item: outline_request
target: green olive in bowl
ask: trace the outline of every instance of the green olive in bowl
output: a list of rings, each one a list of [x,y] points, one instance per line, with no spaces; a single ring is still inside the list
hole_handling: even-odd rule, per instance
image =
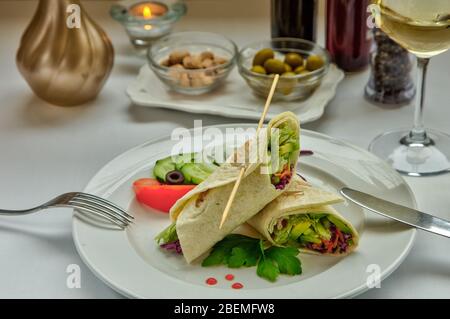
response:
[[[289,65],[294,69],[299,66],[302,66],[304,63],[303,57],[299,54],[290,52],[292,53],[287,53],[285,56],[284,62]]]
[[[306,40],[289,38],[274,38],[274,39],[252,43],[245,46],[240,50],[238,60],[239,72],[251,90],[251,92],[257,96],[265,99],[270,91],[273,80],[276,75],[280,76],[274,95],[274,100],[286,101],[303,100],[308,98],[320,84],[322,80],[329,70],[330,57],[326,51],[315,43]],[[307,61],[307,56],[315,55],[321,57],[323,61],[323,66],[313,71],[309,71],[306,67]],[[314,69],[314,60],[311,61],[309,67]],[[260,65],[255,68],[255,64]],[[265,70],[266,74],[262,74]]]
[[[310,55],[307,59],[306,65],[306,69],[309,71],[314,71],[319,69],[323,67],[324,65],[324,59],[317,55]]]
[[[306,69],[304,65],[303,65],[296,67],[294,70],[294,71],[296,74],[300,74]]]
[[[262,66],[268,59],[273,59],[274,57],[274,51],[270,48],[266,48],[259,50],[254,56],[252,65],[254,66],[258,65]]]
[[[295,88],[296,83],[296,79],[294,78],[297,74],[291,71],[292,72],[286,72],[281,75],[280,82],[279,82],[277,91],[283,94],[284,95],[288,95],[292,93],[294,88]]]
[[[291,66],[289,64],[285,63],[284,62],[285,72],[292,72],[293,71]]]
[[[251,71],[259,74],[267,74],[267,73],[264,67],[260,65],[256,65],[251,68]]]
[[[265,69],[268,74],[281,74],[285,72],[285,67],[284,63],[280,60],[271,58],[265,61],[264,66]]]

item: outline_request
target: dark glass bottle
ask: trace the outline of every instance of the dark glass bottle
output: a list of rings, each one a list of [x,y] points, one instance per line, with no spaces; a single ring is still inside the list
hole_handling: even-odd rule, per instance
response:
[[[369,13],[367,10],[370,0],[327,0],[327,27],[326,48],[330,53],[334,61],[339,67],[348,72],[358,71],[366,67],[369,63],[372,38],[367,24]]]
[[[271,0],[271,32],[272,38],[283,37],[289,37],[305,39],[316,42],[316,32],[317,4],[317,0]]]

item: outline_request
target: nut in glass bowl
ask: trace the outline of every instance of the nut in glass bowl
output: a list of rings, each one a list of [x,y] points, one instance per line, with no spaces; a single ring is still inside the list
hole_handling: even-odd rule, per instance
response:
[[[147,55],[150,68],[154,71],[157,76],[168,88],[180,93],[192,95],[197,95],[209,92],[222,85],[235,64],[237,52],[236,45],[230,40],[218,34],[203,32],[181,32],[174,33],[159,40],[149,49]]]
[[[239,53],[238,62],[239,72],[255,95],[266,98],[269,93],[273,78],[275,74],[279,74],[280,78],[273,99],[278,100],[290,101],[297,100],[306,100],[319,87],[323,78],[327,73],[329,68],[330,60],[329,54],[323,49],[315,43],[305,40],[292,38],[275,38],[271,40],[254,43],[243,47]]]

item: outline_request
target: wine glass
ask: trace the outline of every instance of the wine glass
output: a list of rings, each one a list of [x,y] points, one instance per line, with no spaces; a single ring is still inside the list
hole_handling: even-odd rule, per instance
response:
[[[413,176],[420,176],[437,174],[450,171],[450,135],[434,130],[425,129],[423,122],[423,116],[425,96],[425,84],[427,67],[431,57],[444,52],[450,48],[450,0],[376,0],[371,8],[377,25],[390,37],[417,57],[418,65],[418,73],[417,90],[415,106],[414,123],[411,130],[398,130],[385,133],[377,137],[371,144],[369,148],[373,153],[386,160],[399,172]]]

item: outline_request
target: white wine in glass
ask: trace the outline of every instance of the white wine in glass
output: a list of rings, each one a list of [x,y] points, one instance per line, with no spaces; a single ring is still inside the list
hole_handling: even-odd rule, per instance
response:
[[[433,130],[425,130],[423,123],[423,113],[425,97],[425,84],[427,67],[431,57],[447,51],[450,47],[450,0],[375,0],[372,9],[376,23],[387,35],[417,57],[418,65],[418,74],[416,103],[413,128],[409,130],[394,131],[382,134],[371,143],[370,150],[382,158],[386,159],[394,168],[403,173],[413,176],[419,176],[437,174],[450,171],[450,136],[444,133]]]

